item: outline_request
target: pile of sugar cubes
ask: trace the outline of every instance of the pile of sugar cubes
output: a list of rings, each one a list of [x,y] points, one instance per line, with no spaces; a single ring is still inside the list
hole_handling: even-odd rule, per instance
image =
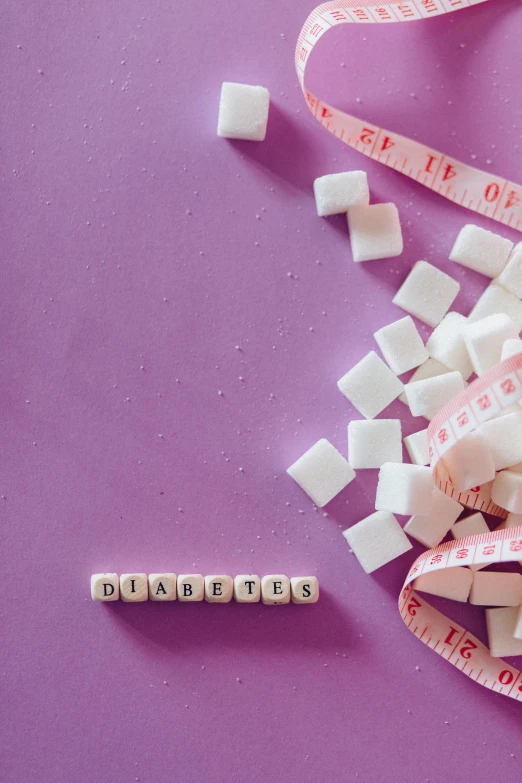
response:
[[[410,537],[429,549],[438,546],[449,533],[455,538],[490,532],[481,512],[462,517],[465,507],[435,488],[428,456],[427,427],[403,439],[400,419],[376,419],[397,397],[409,407],[411,415],[429,421],[464,388],[472,375],[481,376],[502,360],[522,351],[522,243],[516,246],[503,236],[468,224],[458,234],[449,258],[486,276],[492,280],[467,317],[449,310],[461,287],[456,280],[423,259],[415,263],[392,301],[408,314],[373,333],[378,351],[370,351],[337,382],[338,388],[363,418],[348,423],[348,460],[327,439],[321,439],[287,470],[318,507],[323,507],[356,477],[356,470],[379,469],[374,512],[342,533],[363,569],[369,574],[412,548]],[[444,458],[457,492],[489,484],[493,501],[511,513],[502,525],[522,526],[522,409],[516,404],[460,441]],[[484,571],[480,565],[469,568],[455,567],[417,577],[414,588],[443,597],[492,608],[487,610],[490,645],[493,655],[522,655],[522,574]],[[370,205],[366,173],[357,171],[322,176],[313,183],[318,216],[346,212],[354,262],[361,262],[399,255],[403,247],[398,211],[393,204]],[[425,345],[411,316],[434,329]],[[416,370],[406,384],[397,376]],[[402,462],[403,442],[412,464]],[[409,517],[403,528],[395,515]]]
[[[412,415],[430,421],[443,406],[464,389],[472,375],[481,376],[499,362],[522,351],[522,245],[474,225],[465,225],[458,235],[448,258],[483,275],[491,281],[467,317],[449,310],[461,287],[457,281],[425,260],[416,262],[392,301],[408,315],[373,333],[382,357],[372,350],[338,381],[337,387],[363,418],[348,424],[348,460],[326,438],[318,441],[287,470],[318,508],[326,505],[356,477],[356,469],[379,469],[374,512],[342,533],[364,570],[369,574],[412,548],[408,535],[429,549],[439,545],[449,532],[455,538],[490,532],[482,513],[473,513],[461,519],[464,507],[435,488],[428,457],[427,427],[403,439],[400,419],[376,419],[397,397],[408,406]],[[457,492],[488,484],[493,501],[510,512],[502,526],[522,526],[522,408],[516,404],[457,443],[444,458]],[[398,209],[394,204],[371,204],[366,172],[352,170],[319,177],[313,185],[318,217],[346,213],[353,262],[363,262],[399,256],[404,249]],[[522,574],[485,572],[479,564],[470,568],[454,567],[418,577],[414,584],[417,589],[446,598],[494,608],[487,609],[487,624],[491,654],[497,656],[522,654]],[[270,97],[266,88],[232,83],[223,83],[219,110],[218,136],[262,142],[266,133]],[[411,315],[434,330],[425,345]],[[405,385],[398,376],[411,370],[416,370]],[[402,464],[403,441],[412,464]],[[409,516],[403,529],[394,514]]]
[[[304,604],[317,603],[319,596],[319,584],[316,576],[303,576],[291,577],[281,574],[272,574],[261,577],[253,574],[244,574],[233,577],[229,575],[216,575],[161,573],[130,573],[118,575],[117,573],[98,573],[91,576],[91,598],[97,602],[111,602],[120,600],[134,603],[148,601],[172,602],[170,601],[190,602],[229,603],[233,599],[239,603],[262,603],[267,605]]]

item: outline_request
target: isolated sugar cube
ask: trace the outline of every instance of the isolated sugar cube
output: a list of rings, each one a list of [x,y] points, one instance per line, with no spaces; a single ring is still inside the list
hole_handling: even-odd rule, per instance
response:
[[[380,470],[376,495],[375,508],[380,511],[387,511],[403,515],[429,514],[432,508],[434,484],[430,468],[416,465],[392,463],[384,463]]]
[[[323,507],[330,501],[355,478],[355,472],[346,460],[328,440],[323,438],[316,443],[287,470],[289,474],[309,496],[318,507]]]
[[[435,359],[429,358],[421,365],[417,369],[412,375],[407,383],[413,383],[417,381],[423,380],[452,372],[450,369],[444,366]],[[400,401],[407,405],[407,399],[404,390],[399,397]]]
[[[399,375],[420,365],[430,357],[411,317],[407,316],[380,329],[374,333],[374,337],[387,363],[394,373]]]
[[[436,488],[431,491],[433,500],[431,511],[427,514],[412,516],[403,528],[406,533],[428,548],[436,547],[443,539],[463,511],[463,506]]]
[[[454,487],[457,492],[463,492],[490,482],[495,478],[495,465],[489,441],[481,431],[474,431],[467,434],[454,445],[444,454],[444,462],[449,473]]]
[[[348,457],[351,465],[355,470],[359,469],[380,468],[384,462],[402,462],[401,422],[397,419],[379,419],[375,420],[354,420],[348,424]]]
[[[339,389],[359,412],[367,419],[372,419],[385,409],[403,391],[403,384],[375,352],[371,351],[344,376],[336,383]]]
[[[460,372],[453,371],[446,374],[407,384],[404,391],[412,416],[423,416],[429,419],[433,418],[442,407],[465,388],[463,379]]]
[[[348,544],[366,573],[371,573],[412,548],[411,544],[393,514],[383,511],[377,511],[354,525],[343,532]]]
[[[426,348],[431,358],[435,359],[452,370],[460,372],[465,381],[473,372],[473,367],[462,334],[462,329],[467,323],[467,317],[455,312],[448,312],[426,342]]]
[[[478,376],[482,375],[501,360],[502,346],[507,339],[518,337],[518,331],[516,326],[509,316],[502,314],[494,314],[465,325],[462,330],[464,340],[472,365]]]
[[[500,274],[504,268],[513,247],[513,242],[497,234],[472,224],[467,224],[460,230],[449,257],[453,261],[478,272],[488,277],[493,278]]]
[[[503,343],[501,353],[501,362],[509,358],[522,352],[522,340],[519,338],[509,338]]]
[[[351,206],[347,212],[348,224],[353,261],[360,262],[394,257],[400,255],[403,250],[403,242],[398,210],[394,203],[363,205]]]
[[[491,315],[500,314],[504,314],[510,317],[515,324],[517,329],[517,333],[522,330],[522,302],[515,296],[497,284],[493,283],[487,287],[474,306],[468,317],[468,321],[476,321]]]
[[[451,529],[451,533],[456,540],[469,537],[488,533],[490,532],[486,522],[483,516],[480,512],[476,512],[455,523]],[[472,571],[477,571],[485,567],[484,565],[476,564],[468,566]]]
[[[522,474],[514,473],[508,470],[498,472],[492,485],[491,496],[493,501],[502,508],[514,513],[518,514],[522,513]]]
[[[428,441],[428,429],[423,429],[404,438],[404,443],[412,463],[419,465],[428,465],[430,461]]]
[[[506,607],[504,608],[486,609],[486,618],[489,646],[490,652],[493,657],[505,657],[522,655],[522,639],[518,639],[514,637],[515,630],[518,632],[517,620],[519,615],[519,607]]]
[[[494,466],[496,471],[516,465],[522,461],[522,412],[500,416],[483,423],[477,430],[485,439],[491,454]]]
[[[473,582],[469,599],[470,603],[475,605],[507,607],[517,607],[521,605],[522,601],[522,575],[517,573],[499,572],[479,572],[474,574]]]
[[[467,602],[473,579],[473,574],[469,569],[457,566],[433,571],[422,574],[416,578],[413,584],[414,589],[444,598],[460,602]]]
[[[317,213],[321,217],[347,212],[350,207],[356,205],[369,205],[369,191],[366,171],[351,171],[327,175],[315,179],[313,184]]]
[[[219,108],[217,135],[226,138],[256,141],[261,141],[265,139],[268,117],[270,98],[269,91],[263,87],[230,82],[224,82],[222,85]]]
[[[444,272],[425,261],[418,261],[414,266],[393,299],[393,303],[433,328],[438,325],[451,306],[460,291],[460,284]]]
[[[522,299],[522,241],[513,248],[506,265],[496,280],[496,282],[519,299]]]

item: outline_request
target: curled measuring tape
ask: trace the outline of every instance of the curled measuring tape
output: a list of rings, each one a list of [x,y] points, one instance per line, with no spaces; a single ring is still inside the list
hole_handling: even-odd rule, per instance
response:
[[[492,657],[487,647],[464,628],[453,622],[434,608],[413,590],[412,583],[419,575],[450,567],[520,561],[522,549],[522,526],[456,540],[423,553],[415,562],[409,572],[399,599],[399,611],[408,628],[424,643],[467,675],[485,687],[518,700],[522,700],[522,672],[508,665],[501,659]],[[454,490],[449,472],[444,464],[444,455],[460,440],[484,422],[498,415],[505,409],[522,398],[522,354],[518,354],[501,363],[476,380],[442,409],[431,422],[428,428],[429,451],[435,482],[443,492],[469,507],[502,517],[507,513],[492,502],[489,487],[477,487],[468,492],[459,493]]]
[[[413,140],[363,121],[326,104],[306,89],[304,81],[305,72],[310,54],[319,39],[334,26],[345,24],[362,24],[404,22],[433,17],[489,1],[485,0],[393,0],[379,5],[373,0],[333,0],[319,6],[309,15],[299,35],[295,53],[295,65],[299,81],[309,108],[321,125],[341,140],[369,157],[397,170],[457,204],[518,230],[522,230],[522,186],[465,164]]]

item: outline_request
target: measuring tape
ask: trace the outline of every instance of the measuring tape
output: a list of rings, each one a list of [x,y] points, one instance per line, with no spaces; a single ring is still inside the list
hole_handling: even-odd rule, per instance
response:
[[[423,553],[414,563],[407,576],[399,601],[399,610],[406,625],[419,639],[469,677],[485,687],[515,699],[522,700],[522,672],[508,665],[501,659],[492,657],[487,647],[465,629],[436,610],[413,590],[412,583],[419,575],[450,567],[520,561],[522,549],[522,526],[455,540]],[[500,414],[503,410],[522,398],[522,353],[510,358],[493,368],[475,381],[445,406],[433,419],[428,428],[429,453],[435,482],[441,491],[466,506],[501,517],[506,517],[506,511],[492,502],[489,487],[476,487],[469,491],[461,493],[456,492],[443,461],[444,454],[460,440],[484,422]]]
[[[441,15],[481,3],[488,0],[394,0],[384,4],[377,4],[372,0],[332,0],[317,7],[308,17],[299,36],[295,53],[295,65],[299,81],[309,108],[321,125],[345,143],[369,157],[402,173],[457,204],[518,230],[522,230],[522,186],[468,165],[408,138],[360,120],[325,103],[306,89],[304,82],[305,70],[311,52],[319,39],[331,28],[344,24],[375,24],[412,21]]]

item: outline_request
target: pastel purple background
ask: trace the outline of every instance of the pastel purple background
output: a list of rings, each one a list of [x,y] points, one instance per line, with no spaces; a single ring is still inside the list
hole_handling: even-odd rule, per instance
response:
[[[520,780],[521,706],[479,688],[427,649],[407,632],[395,608],[400,585],[420,547],[368,578],[350,553],[339,531],[372,511],[376,472],[366,471],[323,512],[314,512],[308,499],[285,473],[287,466],[321,436],[346,451],[346,424],[355,413],[336,389],[336,380],[373,345],[372,332],[401,315],[390,299],[414,261],[426,257],[465,284],[455,306],[466,313],[487,282],[446,260],[457,230],[468,220],[517,238],[348,149],[320,128],[306,109],[293,69],[293,47],[312,2],[203,3],[52,0],[42,3],[6,0],[0,13],[4,80],[2,117],[3,253],[0,326],[2,459],[0,477],[4,562],[2,616],[2,783],[103,783],[194,781],[377,781]],[[311,63],[310,86],[338,105],[501,175],[521,180],[522,7],[519,0],[496,0],[448,17],[408,25],[337,29],[323,39]],[[88,593],[90,573],[108,570],[317,574],[323,589],[319,605],[308,607],[93,604]],[[315,216],[311,182],[319,174],[360,167],[368,170],[373,200],[398,203],[406,247],[401,258],[355,266],[352,262],[343,217],[322,221]],[[220,84],[224,79],[267,85],[273,97],[267,140],[262,144],[230,143],[215,136]],[[449,603],[446,610],[484,637],[483,612]],[[384,414],[406,416],[399,401]],[[407,419],[405,434],[423,426]]]

